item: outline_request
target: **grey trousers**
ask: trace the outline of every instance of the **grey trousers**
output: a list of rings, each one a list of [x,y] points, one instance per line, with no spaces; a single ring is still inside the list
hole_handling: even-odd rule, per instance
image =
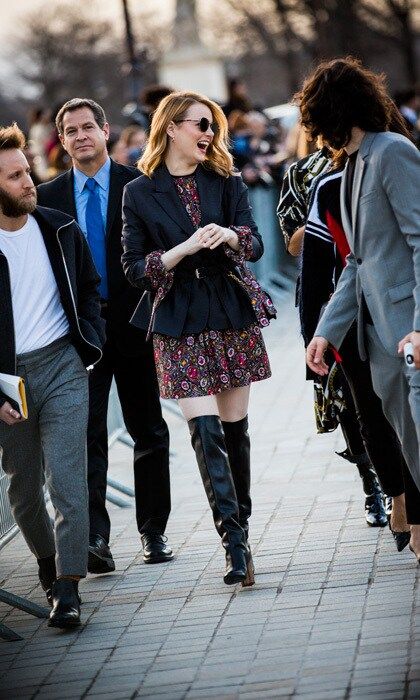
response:
[[[0,421],[0,445],[2,449],[2,467],[10,479],[8,493],[13,515],[30,549],[38,559],[56,555],[57,575],[72,575],[85,576],[87,571],[89,517],[88,509],[86,439],[88,412],[88,375],[78,354],[67,338],[62,338],[44,348],[18,356],[18,375],[25,379],[29,418],[11,427]],[[55,512],[54,529],[47,513],[43,490],[43,483],[46,483]]]
[[[420,491],[420,371],[407,368],[403,358],[390,355],[383,346],[373,326],[365,325],[365,331],[367,339],[369,359],[371,367],[373,384],[375,391],[382,401],[384,413],[394,429],[401,443],[404,456],[413,479]]]

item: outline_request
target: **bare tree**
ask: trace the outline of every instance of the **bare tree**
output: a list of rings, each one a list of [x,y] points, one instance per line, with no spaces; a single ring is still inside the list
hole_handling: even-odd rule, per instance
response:
[[[295,91],[299,83],[300,75],[300,60],[299,55],[303,47],[309,46],[309,40],[294,22],[293,10],[294,0],[261,0],[257,3],[252,0],[223,0],[225,8],[217,1],[218,14],[216,18],[209,7],[206,16],[207,24],[212,29],[213,41],[216,36],[218,47],[222,46],[225,51],[234,55],[267,53],[282,67],[286,66],[289,86],[289,93]],[[229,17],[229,21],[224,23],[224,32],[220,33],[220,15]],[[228,40],[223,45],[223,33]]]
[[[58,104],[73,96],[89,96],[112,108],[112,104],[122,104],[122,92],[120,72],[123,59],[120,41],[116,40],[114,29],[110,22],[98,19],[93,13],[85,8],[69,3],[58,7],[47,4],[38,12],[27,15],[23,22],[21,35],[16,42],[14,51],[15,63],[20,77],[38,91],[40,100],[51,106]]]
[[[39,101],[52,107],[74,96],[88,96],[101,103],[112,120],[120,121],[122,107],[127,99],[125,76],[127,65],[126,47],[122,35],[122,22],[117,31],[112,21],[101,19],[100,6],[97,2],[75,6],[70,0],[58,6],[48,2],[35,13],[30,13],[23,18],[21,31],[15,42],[13,50],[13,62],[20,78],[29,85]],[[145,82],[153,82],[156,76],[154,60],[159,54],[168,35],[158,27],[159,18],[151,15],[135,15],[135,29],[136,49],[142,62],[142,69]]]
[[[420,19],[420,0],[260,0],[257,4],[252,0],[224,0],[225,4],[234,11],[233,26],[240,26],[241,32],[239,43],[254,46],[257,53],[262,45],[267,53],[287,67],[290,90],[294,90],[299,79],[301,65],[312,61],[352,53],[368,63],[378,53],[395,52],[402,57],[405,68],[404,80],[413,84],[418,79],[415,47]],[[232,26],[226,23],[228,33],[232,36]]]
[[[11,97],[7,95],[7,89],[5,84],[0,86],[0,125],[4,125],[12,123],[13,121],[17,121],[20,126],[25,125],[26,121],[26,113],[28,105],[26,101],[21,99]]]
[[[369,22],[369,26],[380,36],[397,47],[403,58],[406,72],[405,79],[408,85],[415,85],[419,79],[418,64],[418,58],[416,54],[416,39],[418,35],[420,24],[420,0],[380,0],[376,3],[371,0],[360,2],[360,15]]]

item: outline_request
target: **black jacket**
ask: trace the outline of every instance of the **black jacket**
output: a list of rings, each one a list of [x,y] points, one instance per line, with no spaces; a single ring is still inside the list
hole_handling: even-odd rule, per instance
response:
[[[130,285],[124,275],[121,263],[122,248],[121,241],[122,222],[121,213],[123,187],[130,181],[138,177],[139,172],[135,168],[121,165],[111,160],[110,185],[107,215],[106,238],[106,252],[109,296],[107,314],[107,334],[111,333],[120,351],[127,356],[134,356],[143,351],[145,334],[130,325],[129,321],[140,299],[141,292]],[[73,168],[49,182],[38,186],[38,201],[41,205],[55,208],[68,214],[77,220],[77,214],[74,193],[74,181]]]
[[[102,356],[101,348],[104,342],[104,323],[100,316],[99,295],[97,289],[99,281],[88,246],[83,235],[74,219],[58,211],[38,206],[33,215],[40,227],[53,272],[57,283],[61,301],[69,323],[71,339],[86,367],[96,364]],[[1,331],[0,354],[0,373],[16,374],[16,360],[14,326],[9,270],[7,260],[0,248],[0,325]],[[0,406],[7,398],[0,393]]]
[[[148,329],[152,309],[153,295],[149,281],[145,276],[145,259],[148,253],[157,250],[167,251],[184,241],[194,233],[194,226],[178,195],[174,182],[165,165],[160,165],[151,179],[143,175],[125,186],[123,201],[123,267],[129,281],[144,292],[131,322],[141,329]],[[256,320],[248,295],[239,284],[230,277],[229,273],[237,274],[235,263],[225,253],[222,245],[213,251],[205,250],[184,258],[176,267],[172,286],[157,308],[151,331],[177,337],[184,332],[198,332],[203,329],[212,312],[208,290],[196,273],[196,269],[216,270],[217,274],[211,273],[211,282],[231,327],[243,328]],[[246,188],[240,176],[223,177],[200,165],[195,172],[201,207],[201,227],[213,222],[225,226],[249,226],[252,232],[252,261],[258,260],[263,255],[263,243],[252,216]]]

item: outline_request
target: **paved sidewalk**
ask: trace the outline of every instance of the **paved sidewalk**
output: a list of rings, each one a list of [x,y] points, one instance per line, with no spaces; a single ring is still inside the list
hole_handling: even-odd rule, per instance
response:
[[[253,452],[253,487],[254,509],[250,530],[256,568],[256,585],[249,590],[222,584],[223,552],[215,532],[189,442],[187,427],[175,416],[169,416],[174,454],[172,465],[173,509],[167,533],[177,558],[167,564],[151,566],[143,565],[133,509],[111,508],[113,527],[112,548],[118,569],[114,575],[90,577],[81,584],[84,626],[75,633],[49,629],[44,622],[0,604],[0,620],[20,633],[25,641],[0,644],[0,699],[29,698],[60,699],[69,698],[125,699],[137,697],[167,700],[209,698],[237,699],[302,698],[309,700],[420,698],[420,624],[414,613],[419,606],[418,567],[410,552],[397,553],[389,531],[368,528],[364,520],[361,484],[354,467],[334,454],[343,444],[339,433],[317,436],[314,431],[311,384],[305,383],[303,353],[293,308],[287,300],[279,307],[279,318],[266,333],[273,370],[273,379],[253,386],[250,417]],[[0,586],[43,604],[44,598],[37,581],[35,564],[20,535],[0,552]],[[132,481],[130,449],[119,443],[112,448],[112,476],[129,485]]]

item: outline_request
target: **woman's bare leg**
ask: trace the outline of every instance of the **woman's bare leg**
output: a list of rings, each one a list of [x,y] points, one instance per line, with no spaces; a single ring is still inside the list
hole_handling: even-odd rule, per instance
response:
[[[216,399],[220,417],[223,422],[235,422],[243,419],[247,415],[249,402],[250,386],[234,388],[217,394]]]
[[[179,399],[178,403],[184,416],[187,421],[200,416],[209,415],[219,415],[219,411],[216,397],[212,395],[213,396],[206,396],[200,397]]]

